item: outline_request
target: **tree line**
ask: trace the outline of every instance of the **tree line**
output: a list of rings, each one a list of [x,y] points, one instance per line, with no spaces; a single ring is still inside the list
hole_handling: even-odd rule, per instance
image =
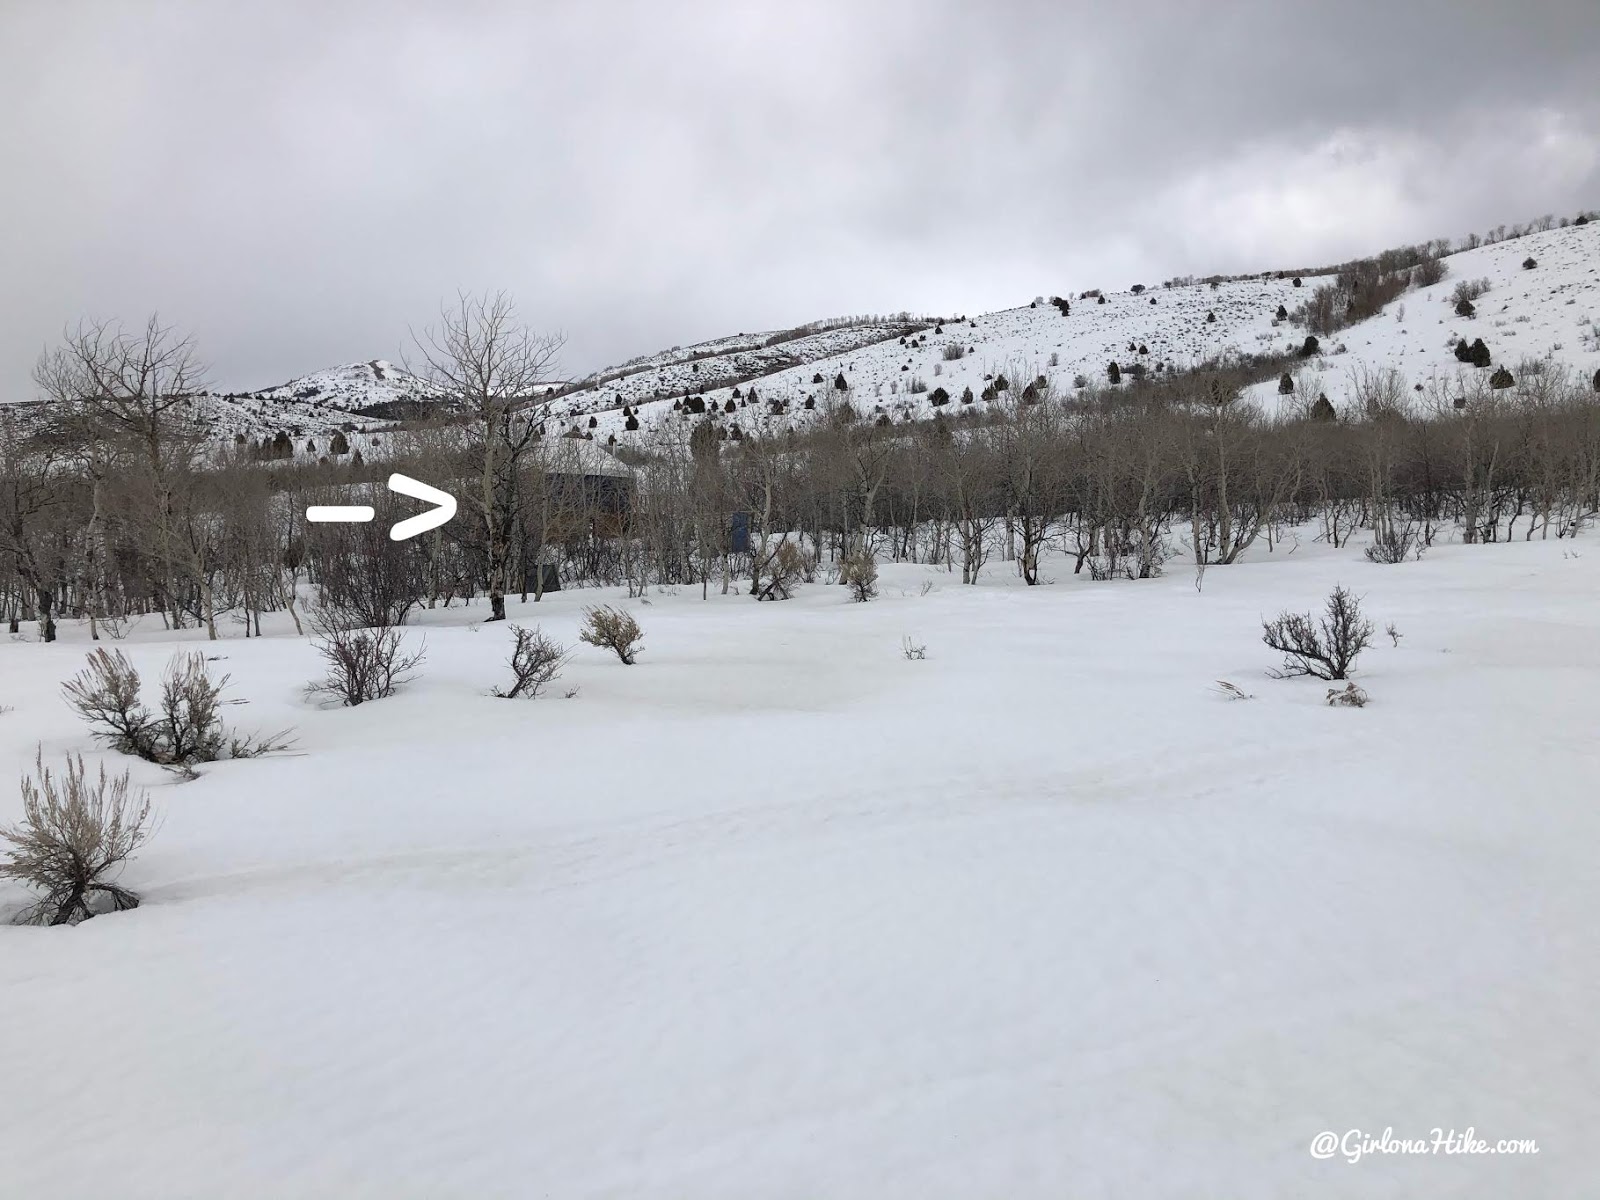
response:
[[[1345,413],[1322,403],[1288,415],[1265,415],[1239,398],[1247,385],[1276,377],[1290,359],[1255,357],[1062,396],[1024,363],[1005,373],[1035,384],[914,422],[861,416],[848,391],[832,393],[808,427],[735,437],[713,416],[625,451],[631,476],[595,465],[609,458],[592,441],[547,435],[544,394],[561,342],[522,327],[507,296],[459,297],[418,340],[414,371],[440,399],[434,418],[385,433],[385,461],[268,461],[195,428],[179,401],[202,388],[204,371],[190,339],[153,319],[139,330],[85,323],[39,360],[40,405],[0,409],[0,618],[16,634],[27,621],[48,641],[62,618],[86,620],[93,638],[120,636],[130,618],[158,619],[168,627],[260,635],[263,614],[285,612],[300,631],[304,604],[332,605],[371,626],[399,624],[415,606],[486,605],[488,620],[504,618],[508,595],[538,600],[547,586],[696,587],[778,600],[810,578],[860,579],[864,562],[912,562],[945,568],[968,584],[999,568],[1045,583],[1048,554],[1096,580],[1149,578],[1184,560],[1200,573],[1304,532],[1342,546],[1364,531],[1377,561],[1402,561],[1447,534],[1469,543],[1574,536],[1600,511],[1600,389],[1552,364],[1522,369],[1513,388],[1493,387],[1473,368],[1415,392],[1394,369],[1357,367]],[[388,525],[408,514],[382,486],[398,470],[454,492],[461,514],[441,529],[403,544],[388,541]],[[355,492],[379,511],[369,525],[307,525],[307,505],[350,502]]]

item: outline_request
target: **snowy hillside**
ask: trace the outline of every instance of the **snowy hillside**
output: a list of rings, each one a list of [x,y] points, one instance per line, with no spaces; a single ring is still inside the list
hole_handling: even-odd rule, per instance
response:
[[[1340,411],[1348,405],[1361,370],[1393,367],[1402,373],[1405,388],[1430,390],[1438,382],[1450,396],[1460,395],[1472,376],[1492,371],[1460,363],[1453,352],[1457,339],[1483,339],[1497,367],[1503,365],[1520,379],[1525,361],[1564,365],[1589,380],[1600,367],[1600,221],[1533,234],[1453,254],[1445,260],[1449,269],[1441,283],[1409,292],[1382,312],[1327,339],[1327,352],[1303,367],[1296,395],[1304,403],[1324,392]],[[1457,317],[1452,294],[1460,281],[1487,280],[1490,287],[1476,302],[1473,317]],[[1277,384],[1270,382],[1253,387],[1251,398],[1270,410],[1278,405]]]
[[[379,359],[344,366],[306,376],[275,387],[258,391],[245,398],[254,404],[264,405],[289,401],[314,404],[358,413],[380,407],[424,403],[429,399],[426,384],[386,361]]]
[[[840,398],[833,384],[841,373],[850,390],[849,400],[864,416],[887,414],[893,421],[926,417],[935,412],[935,389],[944,388],[952,407],[960,407],[964,390],[971,388],[974,405],[984,405],[983,390],[1002,375],[1019,389],[1042,375],[1059,395],[1074,390],[1077,379],[1101,383],[1112,360],[1124,371],[1141,366],[1149,373],[1186,368],[1230,352],[1254,353],[1300,338],[1275,316],[1280,306],[1292,308],[1316,281],[1308,277],[1300,289],[1288,278],[1103,293],[1105,299],[1069,297],[1067,316],[1045,299],[1015,308],[910,331],[907,335],[867,346],[846,348],[735,386],[712,387],[693,393],[746,431],[806,422]],[[556,424],[588,430],[588,416],[595,416],[594,436],[628,441],[627,417],[609,400],[599,408],[585,395],[558,398],[552,414]],[[656,397],[645,395],[635,400],[640,428],[630,436],[645,440],[655,430],[692,419],[695,414],[673,407],[691,381]]]
[[[665,352],[597,373],[592,380],[560,395],[553,413],[566,418],[650,403],[663,398],[670,401],[687,393],[699,394],[709,389],[731,390],[736,384],[817,363],[833,361],[838,356],[880,343],[885,343],[925,326],[923,321],[908,317],[883,320],[868,320],[794,335],[797,331],[780,331],[751,335],[740,335]]]
[[[325,434],[342,429],[376,430],[426,409],[430,402],[422,382],[382,359],[377,359],[322,371],[251,393],[204,394],[189,401],[191,418],[220,437],[240,434],[258,438],[284,430],[295,436]]]
[[[942,323],[902,315],[724,337],[644,356],[556,390],[549,402],[551,432],[577,431],[603,442],[641,443],[665,429],[684,428],[707,414],[746,433],[805,424],[845,399],[866,419],[913,420],[971,405],[978,410],[1041,378],[1060,396],[1103,382],[1113,361],[1126,380],[1141,370],[1153,376],[1230,355],[1293,350],[1307,331],[1278,314],[1291,313],[1329,276],[1267,277],[1068,295],[1065,314],[1046,296],[1018,307]],[[1459,392],[1475,369],[1456,360],[1455,340],[1482,338],[1499,364],[1519,375],[1525,360],[1567,366],[1587,379],[1600,367],[1600,221],[1534,233],[1450,255],[1442,282],[1407,292],[1377,315],[1323,339],[1322,351],[1296,369],[1296,394],[1281,398],[1275,380],[1254,386],[1248,397],[1269,412],[1306,405],[1323,393],[1342,410],[1362,371],[1393,366],[1409,388]],[[380,359],[336,367],[253,392],[199,395],[188,401],[191,419],[220,438],[264,438],[285,430],[297,443],[342,429],[368,453],[381,431],[432,406],[422,382]],[[1452,296],[1460,281],[1488,281],[1473,317],[1457,317]]]
[[[984,406],[984,389],[1000,377],[1018,388],[1042,376],[1058,395],[1104,381],[1113,360],[1125,377],[1139,365],[1148,373],[1187,368],[1230,353],[1289,351],[1301,345],[1306,331],[1276,314],[1295,310],[1326,277],[1305,276],[1299,288],[1287,277],[1107,292],[1104,299],[1070,297],[1067,316],[1046,300],[938,327],[926,327],[904,338],[831,355],[733,387],[712,387],[697,395],[727,423],[748,432],[812,419],[830,404],[846,397],[863,416],[887,415],[892,421],[926,418],[935,411],[935,390],[943,388],[954,412],[970,387],[975,405]],[[1396,366],[1411,386],[1472,373],[1454,357],[1455,338],[1482,338],[1515,375],[1525,358],[1566,365],[1588,378],[1600,363],[1600,222],[1537,233],[1450,255],[1443,282],[1408,292],[1381,313],[1326,339],[1327,345],[1301,368],[1296,397],[1280,399],[1275,381],[1256,386],[1248,397],[1268,411],[1313,400],[1324,391],[1338,408],[1346,404],[1359,367]],[[673,408],[678,394],[637,403],[638,430],[630,434],[619,409],[594,411],[596,438],[645,439],[661,427],[694,419],[695,413]],[[1481,278],[1491,284],[1472,319],[1456,318],[1451,296],[1458,282]],[[590,410],[566,397],[553,412],[562,425],[587,430]],[[833,387],[839,374],[849,387],[848,398]],[[947,347],[961,347],[962,358],[946,359]]]

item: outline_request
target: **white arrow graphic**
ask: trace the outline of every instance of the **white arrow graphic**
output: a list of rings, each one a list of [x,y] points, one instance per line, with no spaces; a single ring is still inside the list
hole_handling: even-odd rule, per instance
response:
[[[441,526],[453,518],[457,510],[457,500],[448,493],[396,472],[387,480],[390,490],[436,505],[433,510],[398,522],[390,529],[390,540],[402,541]]]

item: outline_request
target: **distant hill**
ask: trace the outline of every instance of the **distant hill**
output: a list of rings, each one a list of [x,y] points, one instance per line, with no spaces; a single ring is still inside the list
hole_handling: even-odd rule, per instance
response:
[[[1291,316],[1335,275],[1273,273],[1100,290],[1099,283],[994,312],[959,318],[917,317],[907,313],[835,319],[784,330],[739,334],[643,356],[576,381],[552,385],[544,400],[548,430],[626,446],[709,418],[733,431],[755,433],[810,423],[846,401],[865,419],[901,422],[990,405],[1033,384],[1060,396],[1106,382],[1112,362],[1125,387],[1138,376],[1180,371],[1204,362],[1301,347],[1308,331]],[[1349,406],[1363,371],[1394,367],[1407,390],[1458,391],[1477,368],[1456,359],[1456,339],[1483,339],[1495,363],[1514,372],[1565,368],[1589,379],[1600,366],[1600,220],[1514,235],[1444,256],[1445,278],[1428,286],[1406,286],[1376,314],[1321,337],[1318,351],[1297,364],[1295,393],[1280,397],[1276,380],[1252,387],[1247,397],[1269,412],[1304,405],[1325,393],[1337,410]],[[330,368],[250,393],[202,393],[187,400],[189,417],[219,439],[259,439],[287,432],[301,455],[305,444],[342,429],[354,448],[372,452],[390,427],[437,411],[440,402],[420,380],[382,359]],[[1470,317],[1457,316],[1453,297],[1460,282],[1487,280]]]

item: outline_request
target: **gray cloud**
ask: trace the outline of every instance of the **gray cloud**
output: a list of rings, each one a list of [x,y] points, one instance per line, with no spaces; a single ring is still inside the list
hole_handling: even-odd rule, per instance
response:
[[[0,156],[9,182],[0,196],[0,390],[26,395],[33,357],[78,316],[161,314],[194,332],[220,386],[256,388],[332,363],[400,353],[406,334],[458,288],[509,288],[531,324],[569,333],[564,365],[575,373],[669,344],[849,311],[994,309],[1046,292],[1326,260],[1600,202],[1600,8],[1590,0],[1505,7],[1438,3],[1066,5],[1059,3],[548,4],[279,3],[255,6],[80,1],[0,7]]]

